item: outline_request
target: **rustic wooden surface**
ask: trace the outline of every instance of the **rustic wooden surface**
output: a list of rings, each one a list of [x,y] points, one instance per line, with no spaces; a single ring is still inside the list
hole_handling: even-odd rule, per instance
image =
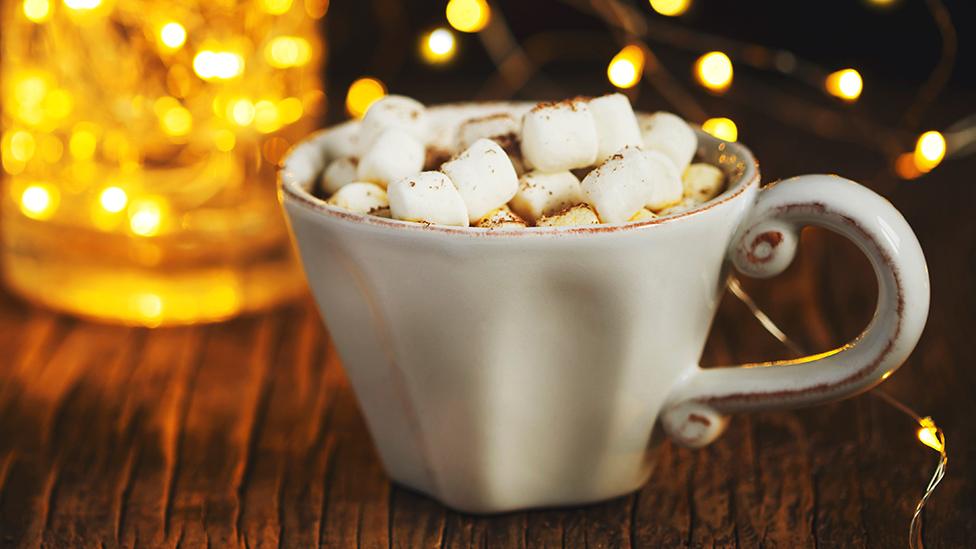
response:
[[[524,512],[491,517],[457,514],[422,496],[391,485],[382,472],[346,377],[317,313],[308,301],[222,324],[189,328],[146,330],[88,323],[45,311],[0,292],[0,547],[270,547],[585,547],[904,547],[912,508],[935,463],[935,454],[915,441],[913,423],[872,395],[806,410],[737,416],[720,442],[698,452],[663,444],[654,476],[640,493],[584,508]],[[933,288],[932,313],[921,343],[907,364],[885,386],[885,390],[939,421],[947,433],[950,458],[949,474],[925,511],[924,534],[927,547],[976,547],[976,443],[972,421],[976,413],[973,331],[976,314],[976,229],[972,162],[956,162],[920,182],[892,183],[878,177],[876,188],[891,197],[918,232],[929,261]],[[876,288],[867,263],[853,246],[824,232],[805,232],[798,260],[785,275],[771,281],[744,281],[759,303],[807,348],[819,352],[855,336],[872,313]],[[857,178],[874,178],[879,160],[842,144],[807,155],[788,140],[768,139],[754,145],[767,179],[807,171],[836,171]],[[709,365],[784,357],[789,355],[754,322],[740,303],[725,298],[703,361]]]

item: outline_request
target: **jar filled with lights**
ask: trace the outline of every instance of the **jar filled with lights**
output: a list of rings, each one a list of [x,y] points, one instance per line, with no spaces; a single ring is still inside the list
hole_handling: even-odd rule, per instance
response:
[[[274,171],[289,146],[306,133],[325,105],[319,76],[324,45],[317,30],[329,0],[20,0],[0,4],[2,26],[2,143],[3,188],[0,200],[0,257],[7,286],[30,300],[79,315],[150,326],[211,321],[272,305],[299,294],[304,286],[292,256],[275,196]]]

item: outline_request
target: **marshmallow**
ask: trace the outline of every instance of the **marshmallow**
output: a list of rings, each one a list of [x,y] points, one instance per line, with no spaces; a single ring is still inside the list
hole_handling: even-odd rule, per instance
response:
[[[668,157],[661,152],[653,151],[644,151],[644,157],[649,167],[648,178],[650,185],[650,193],[645,206],[651,210],[656,211],[669,207],[681,201],[683,194],[683,184],[678,171]]]
[[[643,144],[640,128],[632,107],[627,97],[619,93],[614,93],[591,99],[588,104],[594,120],[598,139],[598,148],[596,162],[601,163],[619,150],[626,146],[638,147]]]
[[[353,182],[343,186],[328,199],[326,203],[357,213],[373,213],[388,207],[389,203],[386,190],[382,187],[373,183],[365,182]]]
[[[447,176],[440,172],[426,171],[396,181],[387,188],[392,218],[396,219],[445,225],[467,226],[469,218],[464,202],[460,194]]]
[[[378,100],[371,105],[359,125],[359,146],[362,153],[367,151],[386,129],[396,128],[406,132],[422,144],[426,144],[429,139],[429,123],[424,105],[410,97],[395,95],[388,95]]]
[[[542,227],[567,227],[593,225],[599,224],[600,220],[595,211],[589,206],[585,204],[580,204],[561,211],[553,215],[540,218],[537,222],[537,226]]]
[[[388,129],[383,132],[359,161],[357,169],[357,180],[373,182],[385,187],[392,182],[417,173],[422,170],[426,152],[423,145],[408,133],[398,129]]]
[[[513,211],[526,220],[535,220],[580,203],[584,200],[579,180],[570,172],[566,171],[551,173],[545,173],[534,171],[526,174],[520,178],[518,192],[511,200],[510,205]]]
[[[653,170],[645,156],[644,152],[637,148],[626,147],[612,156],[606,161],[588,174],[580,184],[587,202],[595,208],[601,221],[605,223],[621,223],[627,221],[646,205],[652,194],[652,186]]]
[[[598,148],[597,132],[593,116],[583,100],[573,99],[555,103],[541,103],[524,115],[523,120],[521,149],[525,160],[535,169],[545,172],[553,172],[588,166],[596,161]]]
[[[475,223],[489,212],[505,204],[515,195],[518,188],[518,177],[512,164],[505,152],[497,143],[488,139],[479,139],[455,158],[443,164],[440,169],[453,183],[458,190],[467,208],[470,222]]]
[[[523,228],[528,225],[522,218],[517,215],[506,205],[505,205],[490,212],[478,221],[475,226],[484,228],[495,229],[508,229]]]
[[[500,113],[468,120],[461,124],[458,130],[458,141],[460,149],[466,149],[480,139],[489,139],[494,141],[504,148],[519,140],[520,128],[518,120],[508,113]]]
[[[656,218],[657,216],[656,214],[646,208],[641,208],[635,215],[631,217],[628,221],[632,222],[636,222],[647,221]]]
[[[693,158],[697,148],[697,138],[692,128],[681,118],[676,115],[662,111],[654,113],[640,122],[641,131],[645,150],[655,150],[661,152],[669,158],[680,172],[686,168]]]
[[[341,187],[357,180],[357,173],[358,159],[351,157],[344,157],[331,162],[324,171],[321,178],[321,187],[327,195],[331,195],[338,191]]]
[[[683,175],[682,182],[685,196],[690,197],[700,202],[705,202],[718,195],[723,189],[725,182],[725,177],[723,172],[718,168],[712,165],[704,163],[696,163],[688,166]]]

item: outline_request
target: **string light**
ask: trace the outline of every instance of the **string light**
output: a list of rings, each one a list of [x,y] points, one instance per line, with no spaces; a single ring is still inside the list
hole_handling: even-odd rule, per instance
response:
[[[917,432],[917,437],[920,442],[938,452],[944,452],[944,439],[942,438],[938,429],[931,417],[924,417],[919,420],[920,427]]]
[[[22,5],[23,13],[27,19],[35,23],[42,23],[48,20],[51,12],[51,8],[49,0],[24,0]]]
[[[711,135],[725,141],[732,142],[737,141],[738,133],[736,124],[729,118],[720,117],[718,118],[711,118],[705,121],[702,125],[702,130]]]
[[[662,15],[675,17],[684,14],[691,7],[691,0],[649,0],[650,5],[653,10]]]
[[[178,49],[185,43],[186,37],[186,30],[180,23],[171,21],[167,23],[160,28],[159,38],[163,45],[172,50]]]
[[[201,78],[205,80],[222,80],[231,79],[238,76],[243,73],[244,67],[244,59],[240,54],[224,51],[202,50],[193,58],[193,68],[195,73]]]
[[[99,195],[99,203],[104,210],[110,213],[116,213],[120,212],[126,207],[128,200],[127,194],[122,188],[115,186],[106,187]]]
[[[629,45],[625,47],[613,57],[607,68],[607,75],[609,80],[614,86],[624,89],[630,88],[636,85],[639,81],[644,68],[645,58],[643,50],[638,45]]]
[[[456,44],[454,35],[449,29],[443,28],[436,28],[422,37],[420,50],[422,58],[427,62],[433,64],[441,64],[451,60],[455,56]]]
[[[695,63],[695,73],[698,80],[703,86],[712,91],[720,93],[725,91],[731,84],[733,76],[733,67],[730,59],[725,53],[718,51],[712,51],[701,56]]]
[[[946,140],[940,132],[932,130],[924,132],[917,140],[914,155],[914,162],[919,171],[924,173],[930,171],[938,165],[944,157],[946,152]]]
[[[491,14],[490,8],[485,0],[450,0],[447,5],[445,10],[448,23],[455,29],[462,32],[470,33],[479,32],[487,25],[490,20]]]
[[[386,95],[386,88],[384,84],[377,79],[370,77],[363,77],[353,82],[349,87],[346,98],[346,108],[350,115],[357,118],[361,118],[372,103]]]
[[[825,83],[825,87],[828,92],[834,96],[850,102],[856,101],[861,94],[863,86],[863,82],[859,73],[855,69],[849,68],[834,72],[827,76]]]
[[[53,214],[57,206],[58,198],[58,191],[53,187],[44,183],[36,183],[26,186],[20,195],[20,209],[26,217],[37,220],[45,220],[50,218]]]

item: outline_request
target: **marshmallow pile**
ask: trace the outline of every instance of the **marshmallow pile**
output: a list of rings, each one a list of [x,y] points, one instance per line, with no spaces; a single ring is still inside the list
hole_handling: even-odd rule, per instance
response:
[[[409,97],[390,95],[372,104],[358,127],[358,155],[334,159],[321,174],[320,189],[328,196],[327,203],[354,212],[422,223],[504,229],[532,226],[577,226],[644,221],[694,207],[718,195],[725,188],[725,174],[715,166],[692,162],[697,148],[696,134],[682,118],[661,111],[639,121],[625,95],[612,94],[594,98],[575,98],[553,103],[539,103],[519,119],[505,112],[464,121],[457,129],[458,153],[438,166],[426,166],[432,129],[425,106]]]

